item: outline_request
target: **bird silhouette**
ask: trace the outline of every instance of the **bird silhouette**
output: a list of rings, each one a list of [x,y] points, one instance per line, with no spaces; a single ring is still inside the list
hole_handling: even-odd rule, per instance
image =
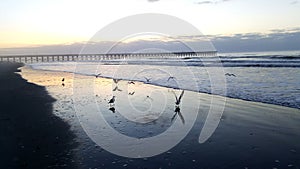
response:
[[[231,73],[226,73],[225,76],[231,76],[236,77],[236,75]]]
[[[94,76],[97,78],[100,77],[101,73],[98,74]]]
[[[175,96],[176,101],[175,102],[176,105],[179,105],[183,96],[184,92],[184,91],[183,89],[179,97],[179,99],[177,96],[175,92],[173,90],[173,93]]]
[[[150,82],[151,78],[144,77],[146,81],[146,82]]]
[[[173,80],[176,79],[175,77],[171,76],[170,76],[167,81],[171,80],[172,78]]]
[[[136,93],[134,91],[132,92],[127,93],[130,95],[134,95]]]
[[[113,79],[114,83],[118,84],[117,83],[121,80],[119,79]]]
[[[115,108],[114,107],[110,107],[109,110],[113,112],[114,114],[115,112]]]
[[[123,91],[117,87],[119,86],[117,86],[111,91]]]
[[[135,84],[135,82],[131,81],[129,81],[128,84]]]
[[[115,96],[113,96],[109,101],[108,103],[111,105],[114,104],[115,100]]]
[[[185,121],[180,109],[180,107],[176,105],[175,108],[174,113],[175,111],[175,113],[171,119],[171,122],[173,122],[173,121],[178,114],[183,124],[185,124]]]

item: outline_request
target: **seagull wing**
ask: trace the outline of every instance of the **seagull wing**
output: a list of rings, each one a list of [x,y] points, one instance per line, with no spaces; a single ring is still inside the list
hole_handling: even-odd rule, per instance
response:
[[[169,81],[171,79],[177,79],[175,77],[171,76],[170,76],[167,81]]]
[[[178,100],[179,104],[183,96],[184,92],[184,90],[183,90],[180,95]]]
[[[117,83],[121,80],[118,79],[113,79],[114,83]]]
[[[178,114],[183,124],[185,124],[185,121],[183,116],[179,110]]]
[[[148,78],[144,77],[147,82],[149,82],[151,79],[152,78]]]
[[[175,97],[177,103],[179,101],[177,97],[175,92],[173,91],[172,91]]]
[[[111,91],[115,91],[118,90],[118,86],[117,86]]]
[[[175,118],[177,114],[177,112],[176,112],[171,119],[171,121],[172,123]]]

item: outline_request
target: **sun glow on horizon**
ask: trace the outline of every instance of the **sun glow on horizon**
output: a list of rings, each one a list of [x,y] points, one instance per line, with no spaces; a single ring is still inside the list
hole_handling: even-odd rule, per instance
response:
[[[226,1],[218,3],[204,4],[199,4],[192,0],[185,1],[181,0],[169,1],[171,0],[162,0],[150,3],[146,0],[130,0],[124,1],[120,0],[104,1],[91,0],[83,1],[61,0],[63,1],[47,1],[29,0],[25,2],[20,2],[16,0],[0,2],[0,19],[1,23],[0,28],[0,48],[28,46],[42,45],[61,44],[88,41],[98,30],[115,21],[124,17],[136,14],[147,13],[159,13],[171,15],[187,21],[196,27],[206,35],[215,35],[258,32],[265,33],[273,29],[287,29],[300,27],[300,4],[294,4],[281,0],[276,0],[269,2],[254,0],[236,1]],[[147,41],[151,37],[144,37]]]

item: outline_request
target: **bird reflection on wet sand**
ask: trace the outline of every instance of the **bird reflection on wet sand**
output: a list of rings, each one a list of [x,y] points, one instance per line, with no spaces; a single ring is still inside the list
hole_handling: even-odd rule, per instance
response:
[[[113,81],[116,85],[116,87],[111,91],[120,91],[121,93],[122,89],[119,89],[118,85],[118,81],[119,83],[120,79],[113,79]]]
[[[171,121],[172,123],[173,121],[177,115],[179,116],[183,124],[185,124],[185,121],[180,109],[180,107],[176,105],[175,108],[174,113],[175,111],[175,113],[172,118]]]
[[[115,112],[116,111],[114,107],[110,107],[109,110],[113,112],[114,114]]]
[[[117,87],[119,86],[117,86],[111,91],[121,91],[119,92],[123,91]]]
[[[175,97],[176,101],[175,102],[175,109],[174,111],[175,113],[172,118],[171,121],[173,121],[177,115],[179,116],[183,124],[185,124],[185,121],[183,115],[181,113],[180,106],[179,106],[181,102],[181,100],[184,94],[184,90],[183,89],[179,97],[178,98],[176,94],[173,90],[173,93]]]

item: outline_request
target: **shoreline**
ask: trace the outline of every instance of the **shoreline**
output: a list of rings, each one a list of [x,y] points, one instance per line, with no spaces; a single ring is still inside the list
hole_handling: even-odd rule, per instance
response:
[[[109,76],[101,76],[100,74],[99,78],[112,79],[122,80],[127,81],[132,81],[139,82],[150,85],[162,87],[179,90],[184,90],[193,92],[206,94],[218,97],[221,97],[233,99],[245,101],[256,103],[268,104],[278,106],[300,110],[300,107],[297,107],[293,105],[290,105],[290,106],[285,103],[276,102],[264,101],[259,101],[248,99],[235,97],[222,95],[217,94],[213,94],[210,92],[201,91],[193,90],[185,88],[175,88],[171,86],[159,84],[160,83],[146,83],[145,81],[141,80],[134,80],[123,78],[113,78]],[[25,65],[25,67],[27,67],[30,69],[37,71],[53,72],[62,73],[66,73],[75,74],[83,76],[93,77],[97,75],[94,75],[88,74],[76,73],[69,71],[52,70],[42,69],[36,69],[31,66],[33,65]],[[92,64],[94,63],[92,62],[91,62]]]
[[[1,160],[0,162],[1,168],[59,168],[76,168],[75,158],[73,150],[78,145],[75,141],[75,136],[70,130],[70,126],[68,124],[52,113],[52,105],[56,100],[48,94],[45,87],[36,85],[28,82],[16,73],[18,68],[22,67],[23,65],[19,63],[14,63],[0,62],[0,73],[1,77],[0,82],[0,96],[1,100],[0,105],[0,121],[1,119],[0,128],[0,138],[1,142],[0,146],[1,152]]]

